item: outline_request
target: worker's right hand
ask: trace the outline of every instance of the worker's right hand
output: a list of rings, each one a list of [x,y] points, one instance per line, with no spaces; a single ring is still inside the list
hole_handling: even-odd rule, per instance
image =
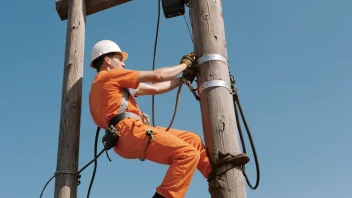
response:
[[[182,76],[183,78],[191,83],[195,80],[195,78],[197,75],[197,66],[195,62],[191,65],[191,66],[184,70]]]
[[[196,59],[196,54],[194,52],[190,52],[192,53],[187,54],[182,57],[180,62],[181,64],[183,63],[187,65],[187,68],[190,68]]]

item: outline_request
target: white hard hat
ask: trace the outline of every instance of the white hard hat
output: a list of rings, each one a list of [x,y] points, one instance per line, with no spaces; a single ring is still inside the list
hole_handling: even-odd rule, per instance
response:
[[[122,61],[124,61],[128,58],[128,54],[125,52],[121,51],[120,47],[114,42],[110,40],[101,40],[94,45],[91,52],[91,61],[90,65],[93,69],[92,63],[95,59],[105,54],[113,52],[116,52],[122,55],[123,59]]]

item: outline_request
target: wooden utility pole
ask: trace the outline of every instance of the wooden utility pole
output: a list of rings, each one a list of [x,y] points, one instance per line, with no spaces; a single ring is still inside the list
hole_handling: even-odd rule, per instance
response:
[[[219,159],[218,154],[220,150],[223,153],[240,153],[240,148],[237,133],[237,126],[235,120],[234,105],[232,96],[228,88],[230,84],[229,69],[227,63],[227,54],[222,7],[222,0],[189,0],[190,12],[194,41],[194,47],[201,64],[199,66],[200,74],[197,81],[199,87],[202,122],[205,140],[209,156],[212,164],[216,163]],[[212,198],[245,198],[246,196],[243,173],[239,169],[235,168],[228,171],[217,180],[211,180],[209,183],[209,191]],[[228,165],[219,169],[221,171],[232,166]],[[217,84],[222,86],[212,86]]]
[[[131,1],[132,0],[58,0],[56,3],[56,9],[62,21],[67,19],[66,43],[64,69],[62,93],[61,111],[59,140],[58,144],[57,165],[55,183],[55,198],[77,198],[77,180],[79,149],[80,127],[81,112],[82,90],[84,55],[86,15],[90,15],[121,4]]]
[[[68,0],[68,14],[66,38],[65,60],[64,67],[61,110],[59,142],[57,160],[57,173],[64,173],[57,176],[55,182],[55,198],[77,198],[77,178],[79,149],[80,127],[82,93],[84,49],[86,14],[86,7],[85,0]]]

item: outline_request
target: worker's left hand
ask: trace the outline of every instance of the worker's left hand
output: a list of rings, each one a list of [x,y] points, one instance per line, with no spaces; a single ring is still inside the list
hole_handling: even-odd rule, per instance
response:
[[[185,55],[181,58],[180,64],[181,63],[182,65],[182,63],[186,65],[188,67],[186,67],[187,69],[191,67],[195,61],[196,59],[196,54],[193,52],[190,53]]]
[[[197,70],[196,63],[195,61],[192,65],[185,70],[183,72],[182,77],[191,83],[193,82],[197,74]]]

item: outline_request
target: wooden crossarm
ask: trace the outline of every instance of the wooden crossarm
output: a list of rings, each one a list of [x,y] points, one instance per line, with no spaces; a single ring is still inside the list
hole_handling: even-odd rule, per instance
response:
[[[86,0],[86,15],[88,15],[96,13],[110,8],[125,3],[132,1],[133,0]],[[56,3],[56,9],[62,21],[63,20],[67,20],[68,14],[68,1],[70,0],[57,0]]]

